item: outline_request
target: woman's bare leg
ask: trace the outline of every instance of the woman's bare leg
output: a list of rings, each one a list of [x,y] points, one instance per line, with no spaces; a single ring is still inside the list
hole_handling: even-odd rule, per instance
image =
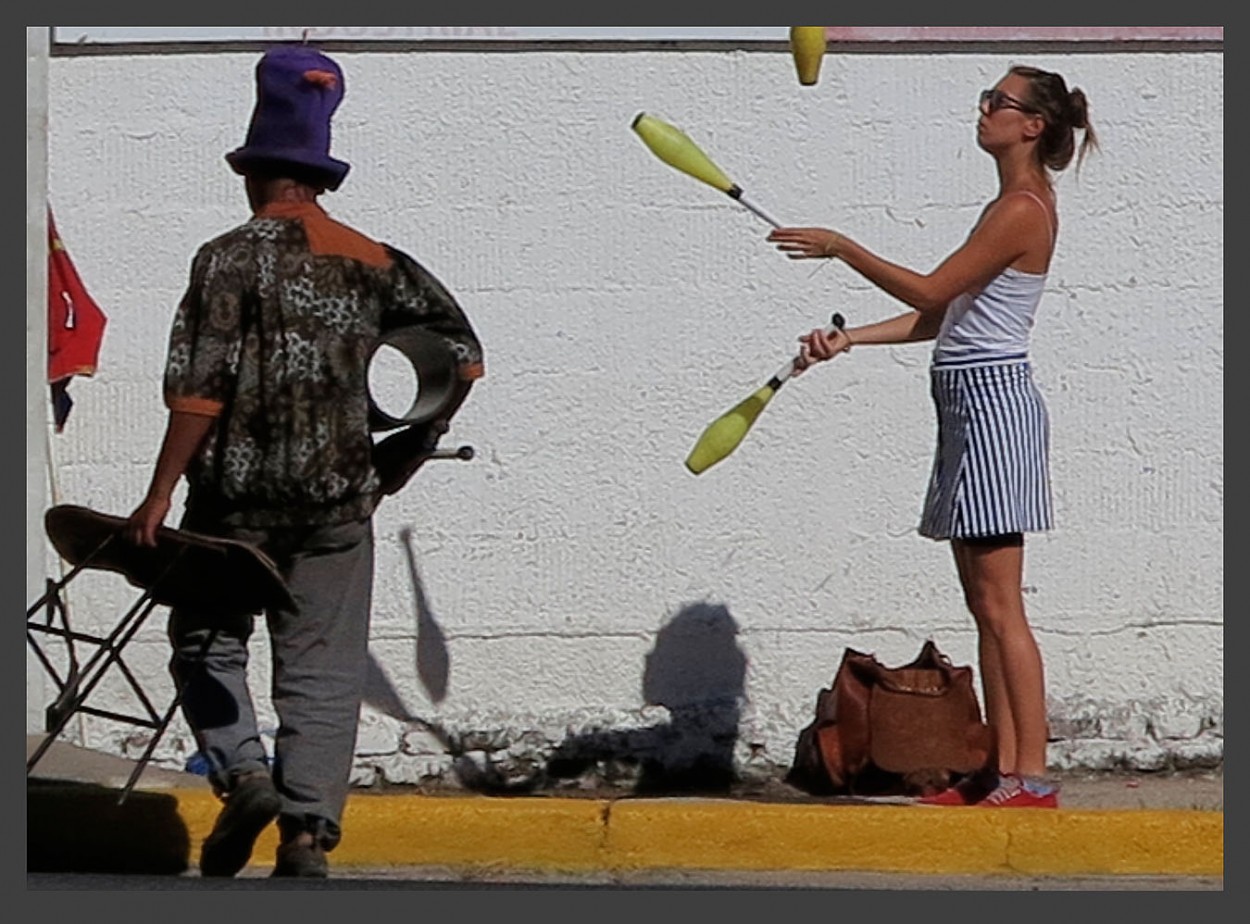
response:
[[[1041,777],[1045,775],[1048,733],[1043,668],[1040,652],[1026,617],[1021,586],[1023,577],[1023,538],[1018,535],[986,540],[954,540],[952,544],[966,601],[979,630],[979,654],[988,723],[992,731],[999,772]]]

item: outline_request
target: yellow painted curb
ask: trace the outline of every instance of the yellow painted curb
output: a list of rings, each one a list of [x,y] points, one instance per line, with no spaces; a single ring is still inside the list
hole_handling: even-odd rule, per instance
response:
[[[694,800],[632,801],[613,802],[608,834],[608,852],[615,867],[777,870],[841,870],[931,873],[1206,875],[1223,875],[1223,812],[1195,811],[1096,810],[1035,810],[795,804],[752,804]]]
[[[342,821],[344,837],[332,854],[335,867],[374,867],[434,865],[568,870],[603,869],[606,801],[588,799],[494,798],[479,796],[398,796],[366,795],[349,797]],[[178,790],[175,794],[192,842],[191,866],[198,866],[200,846],[210,830],[221,804],[210,792]],[[256,842],[251,865],[271,867],[277,845],[276,826],[269,826]]]
[[[632,799],[607,800],[530,797],[367,795],[350,796],[343,817],[344,838],[331,859],[336,868],[434,865],[566,871],[663,869],[872,871],[945,874],[1088,875],[1223,875],[1223,812],[1190,810],[998,810],[882,805],[781,804],[707,799]],[[193,867],[220,805],[210,792],[174,791],[191,839]],[[252,863],[271,867],[278,837],[272,825],[258,840]]]
[[[335,865],[374,866],[435,865],[510,866],[547,869],[582,870],[601,867],[606,801],[528,798],[378,796],[349,799],[343,817],[344,839],[333,854]]]

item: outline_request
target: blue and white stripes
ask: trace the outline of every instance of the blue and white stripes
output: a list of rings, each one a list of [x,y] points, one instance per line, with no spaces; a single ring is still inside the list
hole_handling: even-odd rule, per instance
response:
[[[1034,384],[1027,360],[963,366],[935,365],[931,371],[931,393],[937,411],[939,431],[933,469],[919,529],[921,535],[936,539],[985,537],[1051,529],[1054,522],[1048,465],[1049,425],[1044,399]]]

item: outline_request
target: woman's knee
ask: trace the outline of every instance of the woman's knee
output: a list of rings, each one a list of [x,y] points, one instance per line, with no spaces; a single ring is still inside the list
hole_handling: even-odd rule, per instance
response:
[[[970,540],[960,540],[957,548],[960,576],[966,606],[982,629],[994,629],[1021,618],[1023,614],[1022,571],[1022,536],[1017,534]]]
[[[1009,587],[988,585],[978,585],[964,588],[965,603],[980,631],[990,632],[996,637],[1000,637],[1013,628],[1024,623],[1023,595],[1020,586]]]

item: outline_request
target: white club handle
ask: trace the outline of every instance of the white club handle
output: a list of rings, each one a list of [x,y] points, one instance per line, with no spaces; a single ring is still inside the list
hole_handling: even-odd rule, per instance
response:
[[[775,228],[782,227],[780,223],[765,212],[755,204],[746,199],[741,188],[735,184],[730,189],[726,190],[727,194]]]
[[[743,195],[740,194],[735,198],[744,206],[775,228],[780,228],[781,224],[753,203],[747,200]]]

